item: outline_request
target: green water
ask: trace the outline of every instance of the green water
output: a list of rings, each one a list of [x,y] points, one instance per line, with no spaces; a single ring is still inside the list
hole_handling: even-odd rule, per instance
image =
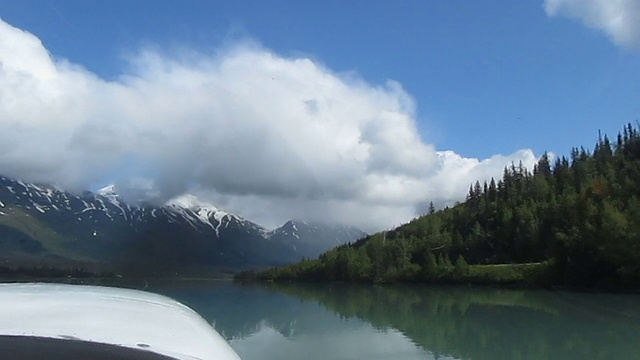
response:
[[[313,285],[258,285],[244,286],[228,282],[176,282],[151,285],[146,290],[168,295],[194,308],[224,336],[243,359],[545,359],[640,359],[640,295],[591,294],[461,287]]]

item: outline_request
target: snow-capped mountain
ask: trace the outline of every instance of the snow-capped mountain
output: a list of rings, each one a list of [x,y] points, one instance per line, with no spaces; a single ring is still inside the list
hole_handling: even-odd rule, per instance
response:
[[[304,221],[300,221],[290,220],[280,227],[266,234],[266,238],[270,241],[284,245],[291,248],[302,257],[313,258],[319,254],[329,249],[347,242],[356,240],[366,236],[366,233],[352,227],[319,224],[315,224]]]
[[[108,186],[94,193],[73,194],[45,185],[32,184],[0,176],[0,259],[13,260],[18,258],[38,262],[48,259],[71,259],[75,261],[94,262],[122,267],[170,270],[186,265],[237,268],[272,265],[295,261],[305,257],[314,257],[334,246],[363,237],[364,233],[354,229],[311,224],[297,221],[289,221],[279,228],[271,231],[241,217],[222,210],[191,195],[185,195],[172,199],[162,206],[146,204],[127,204],[114,186]]]
[[[165,208],[173,212],[176,216],[180,216],[191,224],[203,223],[211,227],[215,232],[216,236],[220,237],[220,232],[230,228],[244,228],[250,233],[262,236],[266,231],[260,226],[237,215],[229,213],[223,210],[219,209],[214,205],[200,200],[193,195],[186,194],[170,200],[165,204]]]

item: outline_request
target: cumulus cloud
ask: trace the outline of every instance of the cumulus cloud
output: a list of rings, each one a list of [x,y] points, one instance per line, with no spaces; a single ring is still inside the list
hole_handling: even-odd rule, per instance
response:
[[[544,0],[544,9],[549,16],[565,16],[577,19],[587,26],[604,31],[611,39],[615,44],[631,48],[640,46],[640,2],[636,0]]]
[[[462,157],[450,151],[436,151],[433,146],[422,142],[416,128],[414,99],[395,81],[371,85],[352,73],[338,73],[313,60],[302,57],[284,57],[254,44],[241,44],[210,54],[192,52],[166,54],[160,51],[142,49],[130,58],[130,66],[114,81],[106,81],[67,60],[52,57],[37,37],[0,21],[0,173],[31,181],[46,182],[77,190],[119,178],[124,186],[132,179],[148,179],[153,185],[159,202],[186,192],[195,192],[226,209],[270,227],[292,218],[352,224],[373,231],[405,222],[416,215],[416,209],[426,202],[449,203],[463,198],[471,182],[500,176],[504,166],[514,161],[530,166],[537,160],[529,149],[505,156],[498,155],[482,160]]]

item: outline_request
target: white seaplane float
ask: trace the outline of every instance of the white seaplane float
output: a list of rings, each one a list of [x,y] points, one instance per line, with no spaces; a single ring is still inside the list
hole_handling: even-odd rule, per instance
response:
[[[155,360],[236,360],[240,358],[224,339],[201,317],[187,306],[167,297],[143,291],[95,286],[51,284],[0,284],[0,352],[2,358],[26,360],[37,359]]]

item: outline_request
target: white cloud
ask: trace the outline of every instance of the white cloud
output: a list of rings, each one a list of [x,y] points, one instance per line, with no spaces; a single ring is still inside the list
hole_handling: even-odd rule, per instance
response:
[[[36,36],[0,22],[0,173],[33,181],[50,182],[78,190],[113,179],[150,178],[156,186],[155,192],[164,199],[193,190],[224,208],[272,227],[292,217],[320,221],[343,221],[372,231],[399,224],[414,216],[416,207],[432,200],[443,204],[464,198],[470,182],[501,176],[503,167],[514,160],[531,167],[536,157],[527,149],[508,156],[499,155],[483,160],[464,158],[450,151],[437,152],[433,146],[422,142],[416,130],[414,101],[396,81],[374,86],[351,74],[339,74],[305,57],[287,58],[255,45],[243,44],[211,54],[194,53],[168,54],[144,49],[131,58],[131,68],[111,83],[68,61],[53,58]]]
[[[544,9],[549,16],[566,16],[580,20],[586,26],[604,31],[611,39],[615,44],[627,47],[636,47],[640,46],[640,1],[636,0],[544,0]]]

